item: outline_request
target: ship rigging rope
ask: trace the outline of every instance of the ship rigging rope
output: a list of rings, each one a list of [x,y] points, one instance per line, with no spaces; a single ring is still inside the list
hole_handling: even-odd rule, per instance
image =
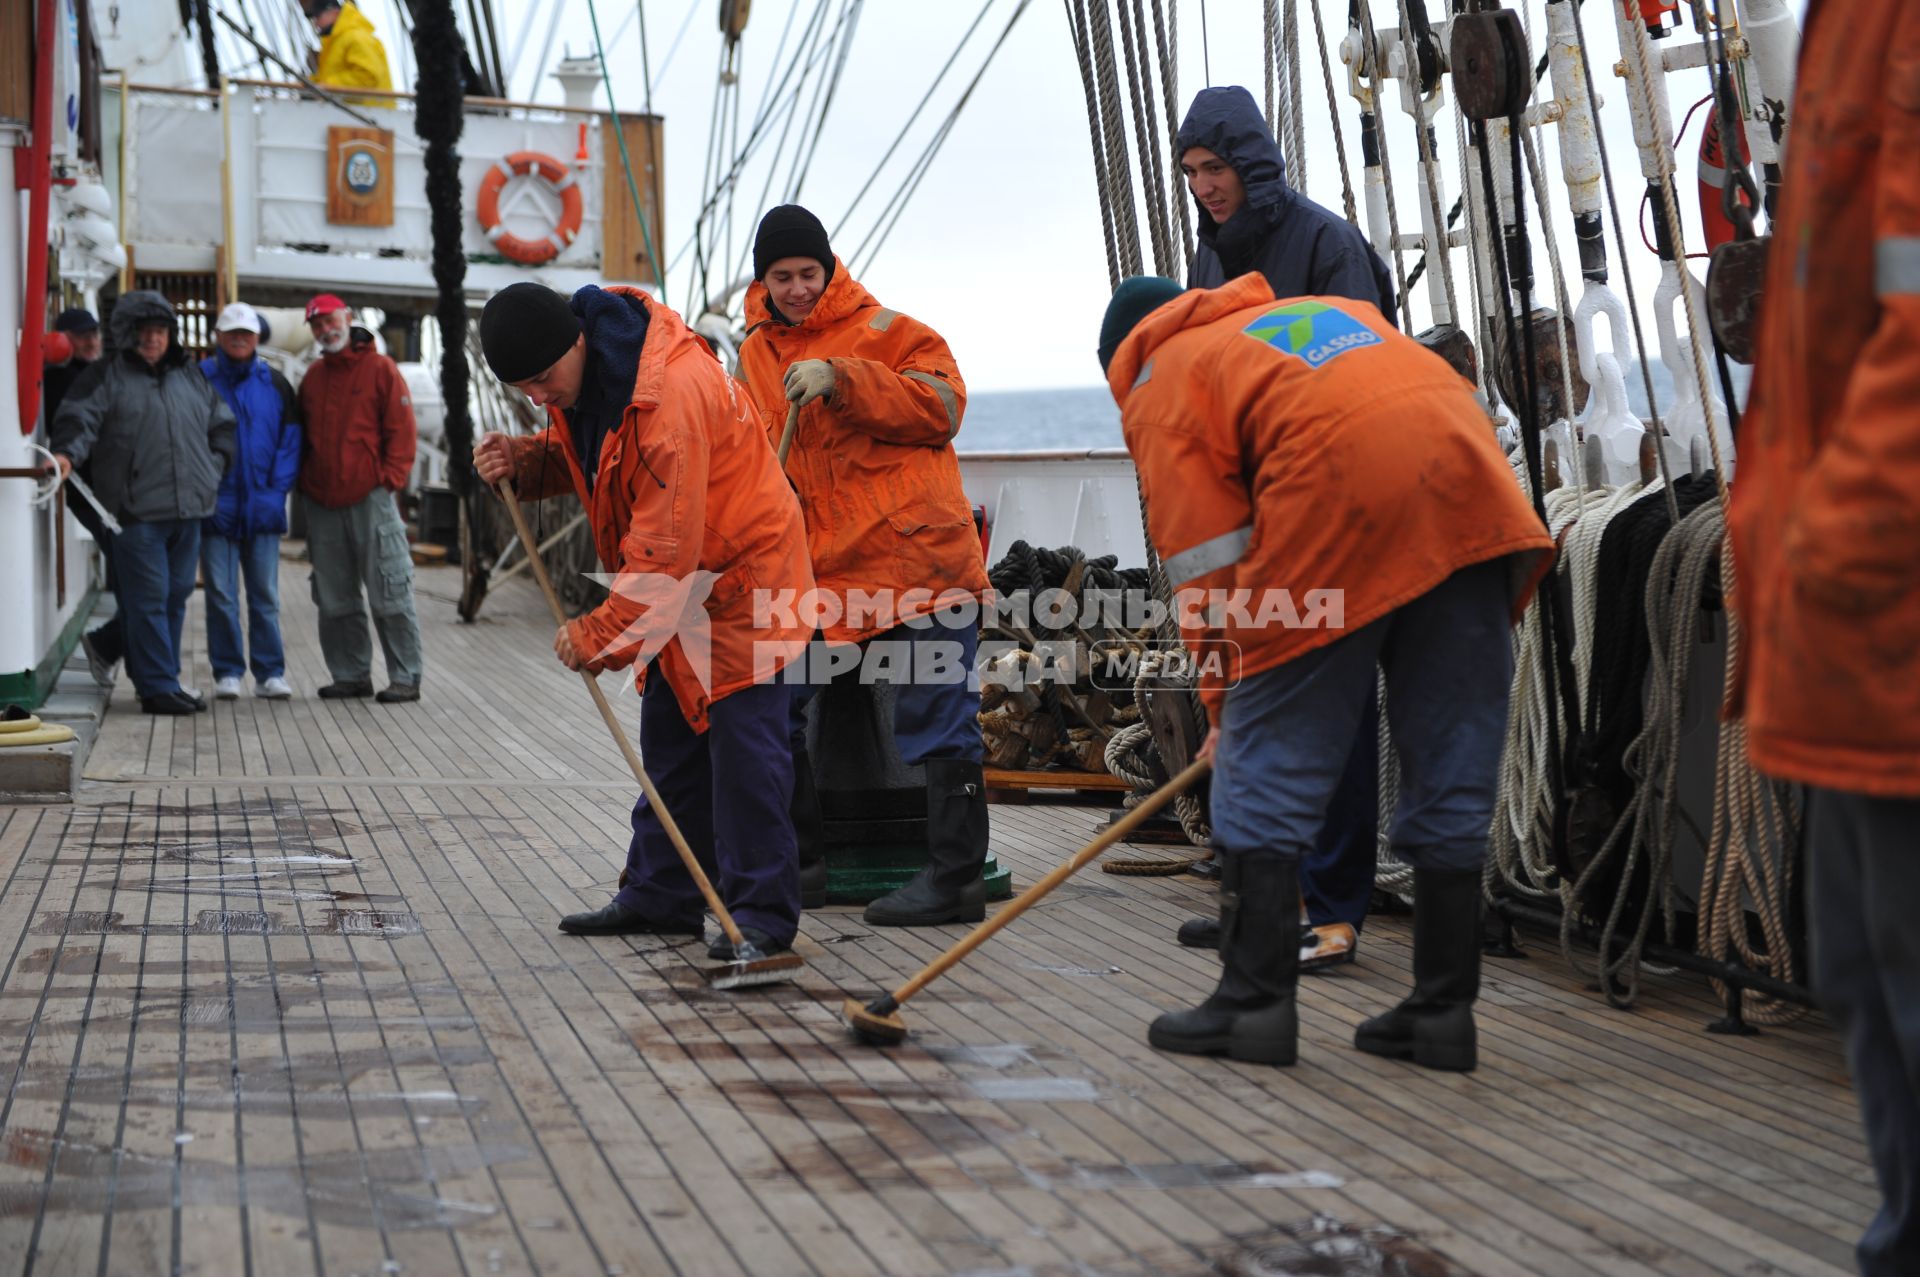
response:
[[[666,288],[666,267],[658,255],[639,190],[627,144],[625,130],[619,114],[598,24],[595,0],[586,0],[603,82],[608,98],[608,109],[619,145],[619,151],[636,217],[639,223],[646,251],[660,294],[664,296]]]
[[[1118,11],[1123,49],[1128,69],[1128,85],[1143,186],[1148,194],[1146,202],[1148,229],[1156,274],[1170,278],[1178,268],[1171,260],[1171,245],[1165,201],[1159,194],[1164,178],[1153,92],[1149,86],[1143,93],[1144,30],[1136,31],[1136,25],[1130,16],[1128,0],[1119,0]]]
[[[1411,334],[1413,330],[1410,286],[1400,245],[1399,222],[1387,140],[1386,117],[1381,89],[1381,51],[1376,37],[1369,0],[1358,0],[1356,17],[1360,27],[1362,63],[1368,74],[1371,111],[1374,117],[1378,137],[1384,195],[1388,215],[1390,260],[1399,286],[1399,301],[1403,319],[1402,331]]]
[[[867,251],[865,240],[855,254],[866,251],[856,273],[864,273],[872,264],[901,218],[976,90],[1014,29],[1031,4],[1031,0],[1019,0],[1007,23],[970,81],[926,146],[882,215],[884,226],[879,223],[868,233],[873,246]]]
[[[1583,80],[1595,134],[1595,144],[1602,170],[1602,183],[1605,193],[1619,261],[1635,348],[1644,353],[1648,351],[1631,271],[1627,267],[1629,258],[1624,224],[1615,190],[1600,103],[1593,73],[1594,61],[1589,55],[1590,45],[1584,30],[1583,4],[1575,2],[1571,11],[1578,48],[1577,52],[1583,67]],[[1643,357],[1640,361],[1643,384],[1648,403],[1650,431],[1656,438],[1655,451],[1665,479],[1666,449],[1658,444],[1663,434],[1649,361]],[[1678,507],[1670,504],[1670,515],[1678,522]]]
[[[1433,132],[1410,4],[1424,5],[1424,0],[1398,0],[1401,23],[1399,38],[1407,77],[1411,81],[1417,144],[1434,238],[1428,242],[1421,264],[1426,265],[1437,255],[1440,275],[1452,322],[1457,326],[1460,314],[1454,285],[1448,229],[1441,213],[1436,139]],[[1552,221],[1545,214],[1546,203],[1542,199],[1543,223]],[[1427,28],[1423,6],[1421,29]]]
[[[1179,125],[1177,48],[1178,44],[1177,3],[1171,5],[1163,17],[1163,0],[1152,0],[1156,43],[1162,73],[1160,79],[1165,108],[1170,163],[1167,176],[1168,197],[1176,210],[1179,229],[1180,274],[1170,277],[1185,280],[1185,264],[1191,260],[1195,245],[1193,227],[1188,216],[1191,204],[1177,156],[1173,153],[1177,143]]]
[[[1330,56],[1327,47],[1320,0],[1310,0],[1333,133],[1343,192],[1343,207],[1346,218],[1356,229],[1360,226],[1340,120],[1340,102],[1331,70]]]
[[[1088,41],[1081,19],[1084,14],[1076,14],[1073,0],[1064,0],[1083,84],[1083,91],[1087,108],[1099,207],[1103,226],[1103,239],[1108,265],[1111,288],[1116,289],[1123,279],[1118,251],[1117,228],[1104,148],[1101,144],[1101,130],[1094,75]]]
[[[1653,148],[1659,173],[1659,184],[1675,260],[1672,267],[1681,275],[1680,297],[1686,317],[1692,364],[1717,482],[1718,497],[1723,507],[1730,501],[1725,464],[1711,409],[1713,398],[1708,379],[1707,358],[1701,341],[1702,317],[1698,314],[1694,283],[1687,268],[1684,239],[1675,186],[1672,148],[1667,139],[1659,139],[1661,144]],[[1637,90],[1649,104],[1648,119],[1657,118],[1651,108],[1652,84],[1649,53],[1650,39],[1643,23],[1629,21],[1621,23],[1632,31],[1632,53],[1638,74],[1629,77],[1629,91]],[[1738,155],[1737,139],[1728,139],[1725,144],[1733,157]],[[1664,465],[1665,448],[1658,449]]]

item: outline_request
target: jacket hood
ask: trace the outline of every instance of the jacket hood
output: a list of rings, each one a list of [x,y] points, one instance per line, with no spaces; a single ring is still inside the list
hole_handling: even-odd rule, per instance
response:
[[[1185,329],[1197,327],[1236,312],[1274,300],[1273,291],[1261,274],[1253,271],[1215,289],[1190,289],[1155,309],[1142,319],[1119,345],[1108,368],[1108,384],[1117,405],[1124,408],[1128,395],[1137,383],[1140,372],[1160,345]]]
[[[770,321],[782,328],[805,330],[823,329],[865,308],[879,307],[880,303],[854,278],[841,260],[835,257],[833,274],[816,306],[800,324],[789,325],[774,313],[769,294],[764,282],[756,280],[749,288],[745,304],[745,320],[748,332]]]
[[[111,315],[109,336],[114,350],[132,353],[136,345],[139,326],[155,322],[164,322],[169,327],[170,341],[168,351],[161,361],[163,367],[185,362],[186,354],[180,345],[178,319],[175,310],[160,292],[149,290],[137,290],[121,296],[115,304]]]
[[[1188,149],[1200,146],[1218,155],[1232,167],[1244,185],[1248,207],[1270,221],[1293,202],[1294,194],[1287,184],[1284,155],[1252,95],[1239,85],[1203,89],[1195,98],[1177,134],[1174,157],[1176,165]],[[1200,234],[1210,241],[1217,228],[1206,209],[1195,199]]]
[[[371,35],[375,33],[373,25],[354,3],[343,3],[339,14],[325,39],[341,37],[361,32]]]

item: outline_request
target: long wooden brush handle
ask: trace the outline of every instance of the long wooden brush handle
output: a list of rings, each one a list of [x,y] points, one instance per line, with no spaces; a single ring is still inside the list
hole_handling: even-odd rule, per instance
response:
[[[584,669],[579,671],[605,723],[627,761],[649,803],[688,872],[731,943],[738,948],[745,940],[725,907],[644,768],[641,761],[593,673]],[[541,587],[556,625],[566,625],[567,618],[525,520],[520,504],[505,479],[495,486],[509,510],[532,572]]]
[[[776,450],[778,463],[784,469],[796,433],[800,407],[799,403],[793,403],[789,407],[785,421],[783,433]]]
[[[901,1004],[970,954],[973,950],[1110,847],[1127,836],[1208,771],[1212,764],[1204,759],[1192,763],[1160,789],[982,923],[890,995],[895,1005]]]

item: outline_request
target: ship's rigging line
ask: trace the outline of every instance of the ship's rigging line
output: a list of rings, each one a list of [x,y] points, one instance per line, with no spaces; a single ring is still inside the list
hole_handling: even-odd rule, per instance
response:
[[[620,117],[600,35],[595,0],[586,0],[594,37],[596,52],[608,102],[608,110],[618,142],[618,148],[636,218],[639,223],[647,255],[661,293],[665,293],[665,270],[658,255],[635,175],[627,144],[625,130]]]
[[[1381,51],[1371,16],[1369,0],[1352,0],[1349,17],[1359,33],[1362,64],[1369,81],[1369,111],[1373,114],[1379,139],[1381,170],[1388,221],[1389,257],[1398,283],[1403,332],[1411,334],[1414,330],[1410,288],[1400,244],[1399,222],[1387,139],[1386,112],[1381,86]]]
[[[1343,207],[1346,218],[1356,229],[1360,226],[1338,110],[1338,95],[1331,69],[1330,56],[1328,52],[1320,0],[1310,0],[1329,110],[1343,192]],[[1453,217],[1458,216],[1459,206],[1457,202],[1448,223],[1450,229]],[[1416,267],[1415,276],[1424,264],[1424,259]]]
[[[888,205],[892,215],[883,228],[877,225],[868,238],[878,234],[869,252],[864,240],[854,253],[861,263],[855,268],[856,274],[866,274],[892,231],[898,224],[920,183],[930,168],[972,95],[1015,26],[1029,7],[1031,0],[1019,0],[1007,24],[970,82],[918,159],[916,171],[912,171]]]

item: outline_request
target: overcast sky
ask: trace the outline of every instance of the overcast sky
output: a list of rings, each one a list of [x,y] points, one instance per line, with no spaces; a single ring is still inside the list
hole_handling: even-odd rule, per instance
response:
[[[1109,289],[1083,92],[1061,0],[1031,0],[864,282],[886,305],[915,315],[944,333],[973,389],[989,390],[1098,384],[1093,348]],[[937,5],[919,0],[867,0],[840,87],[799,198],[825,221],[844,257],[856,244],[1018,6],[1017,0],[989,0],[985,20],[859,212],[841,227],[846,208],[981,8],[979,0]],[[666,120],[668,256],[682,248],[705,191],[703,171],[722,49],[715,0],[656,0],[644,6],[653,65],[653,106]],[[1205,84],[1243,84],[1263,101],[1260,0],[1167,0],[1177,11],[1181,108]],[[558,101],[561,89],[547,72],[563,52],[590,53],[594,44],[587,0],[495,0],[514,97]],[[1289,160],[1310,195],[1338,212],[1342,195],[1330,117],[1337,112],[1358,185],[1357,111],[1336,54],[1333,69],[1340,96],[1330,111],[1312,38],[1311,3],[1302,3],[1307,153]],[[1606,5],[1588,5],[1585,19],[1603,99],[1602,125],[1623,210],[1637,209],[1642,186],[1621,83],[1610,74],[1619,49]],[[744,134],[789,55],[773,60],[790,13],[796,33],[814,12],[817,0],[756,0],[740,52]],[[619,109],[639,109],[644,97],[636,6],[626,0],[596,0]],[[1402,231],[1418,227],[1413,130],[1391,91],[1389,126]],[[1680,147],[1680,189],[1693,247],[1698,247],[1695,159],[1702,111]],[[1629,228],[1630,265],[1650,336],[1657,263]],[[1545,161],[1573,289],[1580,287],[1551,127]],[[390,0],[361,0],[389,44],[399,78],[413,75]],[[736,255],[757,216],[768,168],[750,167],[737,207]],[[1692,69],[1669,79],[1675,124],[1708,89],[1705,72]],[[1439,120],[1447,200],[1459,192],[1451,106]],[[690,256],[669,274],[668,298],[677,308],[686,302]],[[1465,254],[1455,254],[1456,285],[1462,310],[1470,307]],[[1544,29],[1542,0],[1529,0],[1536,52]],[[1344,22],[1345,5],[1321,0],[1329,24]],[[1398,21],[1395,5],[1375,4],[1376,22]],[[779,202],[789,167],[784,159],[770,202]],[[1424,287],[1419,287],[1415,323],[1428,321]],[[1551,302],[1541,246],[1541,292]]]

